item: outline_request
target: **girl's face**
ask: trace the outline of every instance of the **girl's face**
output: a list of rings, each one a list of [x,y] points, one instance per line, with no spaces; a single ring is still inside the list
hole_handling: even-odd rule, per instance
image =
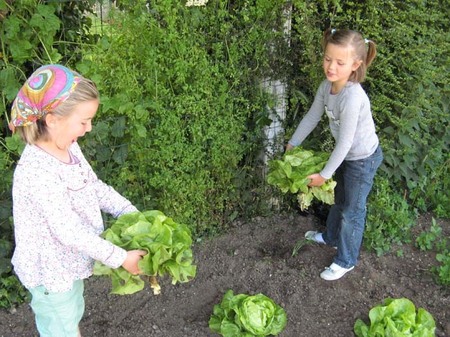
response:
[[[323,66],[326,77],[329,81],[333,83],[333,92],[336,93],[340,91],[344,87],[353,71],[355,71],[360,65],[362,61],[355,60],[353,56],[353,48],[349,46],[342,46],[328,43],[326,47],[323,62]]]
[[[99,105],[99,101],[95,99],[83,102],[77,104],[72,112],[69,116],[62,118],[58,118],[54,127],[55,135],[54,139],[60,148],[68,148],[72,143],[92,130],[92,121],[97,111]]]

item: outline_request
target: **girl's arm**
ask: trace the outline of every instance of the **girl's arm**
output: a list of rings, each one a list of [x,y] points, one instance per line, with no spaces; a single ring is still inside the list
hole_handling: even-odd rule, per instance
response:
[[[339,135],[336,140],[336,144],[325,167],[319,174],[326,179],[330,178],[345,159],[353,144],[357,126],[362,102],[359,97],[352,96],[350,97],[346,97],[341,103],[340,110],[341,108],[340,118]]]
[[[324,112],[324,93],[326,89],[327,85],[327,81],[323,81],[319,87],[316,94],[312,105],[307,113],[299,124],[296,130],[291,138],[288,143],[286,150],[290,149],[301,144],[311,132],[312,132],[319,122]]]
[[[95,175],[92,182],[95,186],[95,190],[100,208],[103,211],[110,214],[116,218],[121,215],[132,212],[139,211],[129,200],[124,197],[119,193],[112,187],[106,184],[99,179]]]

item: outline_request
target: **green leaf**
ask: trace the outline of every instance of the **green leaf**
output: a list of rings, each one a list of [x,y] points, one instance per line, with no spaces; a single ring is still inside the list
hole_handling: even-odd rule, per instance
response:
[[[33,55],[33,51],[34,47],[30,42],[25,40],[20,42],[21,43],[13,44],[9,46],[11,54],[14,60],[18,62],[25,61],[23,60],[31,59]]]
[[[311,187],[310,190],[314,197],[319,200],[326,204],[332,205],[334,202],[334,189],[323,189],[322,187],[323,185],[319,187]]]
[[[436,325],[433,317],[429,312],[422,308],[417,309],[416,325],[424,329],[426,329],[430,331],[434,331]]]
[[[5,96],[9,101],[13,101],[14,100],[21,85],[19,81],[19,77],[16,73],[14,69],[11,67],[6,67],[8,68],[1,69],[0,72],[0,86],[2,89],[2,91]]]
[[[139,276],[132,275],[122,268],[120,268],[115,271],[113,275],[117,276],[112,278],[112,289],[111,293],[121,295],[131,294],[135,293],[144,289],[145,283]]]
[[[16,152],[21,153],[23,150],[25,146],[24,142],[21,139],[17,134],[15,134],[11,137],[6,137],[5,140],[7,149],[13,152]]]
[[[126,144],[124,144],[115,149],[113,153],[113,159],[117,164],[121,164],[125,163],[126,159],[128,155],[128,148]]]
[[[196,276],[196,266],[192,265],[193,257],[191,248],[192,240],[188,226],[177,223],[159,211],[153,210],[144,212],[134,212],[122,215],[106,230],[101,234],[105,239],[125,249],[142,249],[148,252],[139,262],[139,266],[144,275],[151,276],[163,276],[167,274],[172,278],[172,284],[179,282],[187,282]],[[144,284],[140,277],[131,275],[122,267],[115,270],[97,263],[93,272],[97,275],[108,275],[112,281],[112,292],[116,294],[130,294],[144,289]]]
[[[125,117],[119,117],[115,122],[112,127],[111,131],[111,135],[118,138],[123,137],[126,127],[126,121]]]
[[[228,290],[224,295],[220,304],[214,306],[213,313],[209,321],[209,325],[211,330],[224,336],[231,336],[238,337],[249,336],[247,337],[277,335],[283,331],[287,323],[287,317],[283,308],[278,305],[268,297],[262,294],[252,295],[242,294],[234,295],[233,290]]]
[[[321,187],[309,187],[310,180],[307,176],[321,171],[325,165],[328,159],[328,154],[321,152],[316,152],[304,150],[300,147],[296,147],[289,151],[284,155],[283,160],[273,160],[268,162],[269,171],[267,177],[267,182],[271,185],[278,187],[283,194],[289,192],[293,194],[299,193],[298,198],[302,210],[308,209],[314,198],[327,204],[334,204],[334,189],[337,183],[331,179],[327,180]]]
[[[136,133],[139,137],[144,138],[148,137],[147,136],[147,128],[146,130],[145,126],[141,125],[135,125]]]
[[[209,325],[209,327],[213,332],[220,333],[221,329],[221,322],[222,322],[219,317],[212,315],[214,316],[211,316],[208,323]],[[214,306],[214,314],[216,315],[218,314],[218,310],[216,310],[216,307],[220,308],[218,305]]]
[[[32,17],[29,23],[31,26],[40,29],[46,29],[42,32],[49,34],[53,37],[54,34],[59,30],[60,26],[60,22],[57,16],[54,14],[55,8],[47,5],[39,4],[37,7],[37,12]]]
[[[369,335],[369,329],[368,327],[361,319],[357,319],[354,325],[354,331],[356,336],[359,337],[368,337]]]
[[[129,226],[123,229],[121,234],[124,235],[137,236],[141,234],[149,233],[150,232],[151,224],[144,219],[140,219],[132,225]]]
[[[220,327],[218,333],[225,337],[238,337],[243,336],[243,335],[239,326],[233,322],[225,319],[221,321]]]
[[[354,331],[357,337],[376,337],[381,336],[404,337],[408,336],[423,337],[434,337],[435,322],[432,316],[424,308],[418,308],[417,313],[413,302],[405,298],[395,299],[387,298],[383,303],[372,308],[369,312],[370,326],[368,326],[362,321],[358,319],[354,325]]]

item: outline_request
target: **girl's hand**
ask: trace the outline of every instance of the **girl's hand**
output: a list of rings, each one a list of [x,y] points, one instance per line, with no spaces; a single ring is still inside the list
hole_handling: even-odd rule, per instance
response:
[[[289,151],[289,150],[293,149],[293,146],[292,145],[288,143],[289,144],[286,144],[285,148],[285,152]]]
[[[308,176],[307,178],[311,179],[310,183],[307,185],[311,187],[316,186],[320,186],[324,184],[326,180],[326,179],[322,177],[319,173],[318,173]]]
[[[122,267],[130,273],[134,275],[138,275],[138,274],[142,273],[138,266],[138,262],[141,260],[142,256],[146,255],[148,253],[144,250],[130,250],[132,251],[127,251],[127,256],[125,260],[122,265]]]

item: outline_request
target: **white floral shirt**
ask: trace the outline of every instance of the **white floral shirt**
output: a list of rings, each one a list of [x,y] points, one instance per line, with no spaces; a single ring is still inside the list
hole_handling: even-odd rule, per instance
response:
[[[62,162],[35,145],[26,145],[14,173],[13,186],[13,211],[15,242],[15,249],[12,259],[15,272],[25,287],[32,288],[42,285],[50,292],[63,292],[71,289],[73,281],[86,278],[92,275],[93,264],[95,259],[113,268],[120,267],[126,257],[126,251],[114,245],[100,237],[104,227],[101,211],[108,213],[115,217],[129,212],[138,211],[134,206],[111,187],[99,180],[82,153],[77,143],[73,143],[70,149],[73,159],[71,164]]]

